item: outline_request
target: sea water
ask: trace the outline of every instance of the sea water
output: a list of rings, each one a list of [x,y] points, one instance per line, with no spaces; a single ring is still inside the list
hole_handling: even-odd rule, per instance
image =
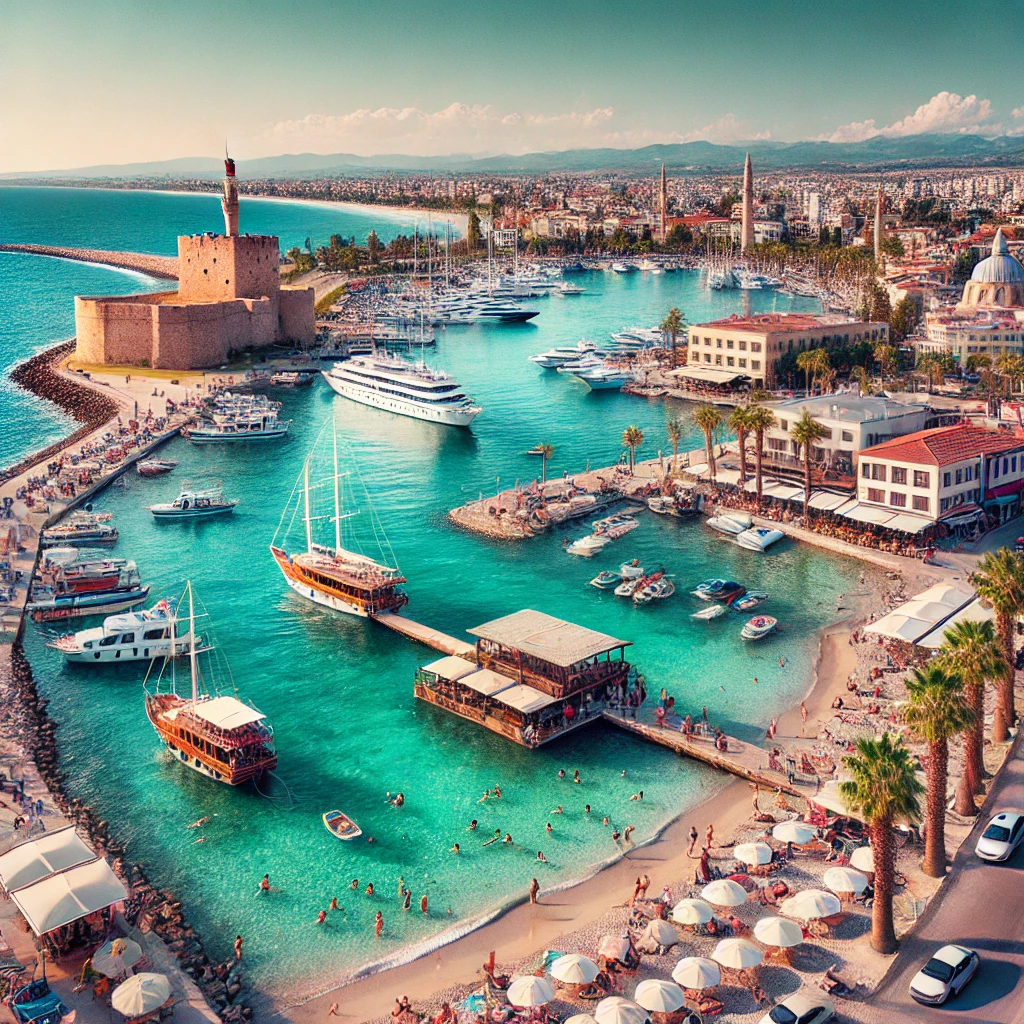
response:
[[[764,555],[739,548],[701,523],[641,515],[642,526],[590,561],[565,555],[561,540],[587,532],[587,523],[522,542],[498,543],[452,527],[446,511],[464,501],[536,476],[540,462],[525,453],[538,442],[554,445],[550,476],[613,464],[620,458],[622,429],[637,424],[646,436],[640,457],[672,454],[664,423],[693,413],[688,403],[588,391],[580,382],[528,363],[527,355],[635,324],[651,326],[676,305],[693,321],[737,311],[812,307],[771,293],[707,293],[692,273],[581,276],[587,295],[533,300],[542,314],[524,326],[448,328],[426,362],[453,373],[484,408],[470,430],[444,428],[361,406],[335,396],[323,383],[282,397],[291,434],[279,443],[195,447],[177,438],[162,453],[182,463],[171,476],[107,490],[95,504],[114,515],[121,537],[115,553],[135,559],[155,598],[173,595],[190,579],[209,614],[199,630],[212,629],[242,694],[270,716],[281,762],[265,792],[230,791],[179,766],[162,749],[143,712],[143,666],[64,666],[35,627],[27,629],[25,647],[59,730],[58,741],[71,792],[92,804],[159,886],[174,889],[214,955],[227,956],[235,934],[243,934],[251,980],[283,998],[300,998],[380,961],[407,956],[523,897],[532,876],[548,887],[584,877],[622,851],[610,832],[634,824],[638,843],[724,784],[722,776],[600,723],[532,752],[412,698],[414,671],[439,655],[370,622],[332,613],[303,601],[287,589],[267,550],[308,450],[326,421],[335,416],[348,467],[358,470],[408,583],[410,617],[453,634],[519,609],[534,608],[633,642],[626,655],[646,675],[652,696],[665,686],[682,712],[708,706],[712,720],[733,734],[756,739],[772,716],[799,700],[810,684],[820,628],[834,617],[837,593],[855,590],[858,565],[785,540]],[[781,621],[778,635],[755,645],[739,639],[744,616],[731,613],[709,623],[689,618],[702,604],[687,594],[694,584],[710,576],[732,577],[772,595],[766,608]],[[155,523],[145,505],[172,498],[187,479],[220,479],[241,505],[229,518],[192,523]],[[676,597],[641,609],[586,584],[598,571],[634,558],[674,576]],[[338,807],[362,827],[365,840],[341,843],[323,828],[321,814]],[[316,915],[336,896],[342,909],[317,928]],[[496,830],[511,833],[515,845],[482,845]],[[399,882],[412,891],[413,910],[402,912]],[[261,897],[258,880],[268,871],[276,892]],[[699,447],[700,436],[691,426],[680,449]],[[372,938],[375,911],[384,914],[384,936]],[[407,802],[398,810],[385,799],[400,790]],[[503,797],[479,802],[498,783]],[[46,262],[57,281],[66,264]],[[426,894],[429,916],[417,910]]]

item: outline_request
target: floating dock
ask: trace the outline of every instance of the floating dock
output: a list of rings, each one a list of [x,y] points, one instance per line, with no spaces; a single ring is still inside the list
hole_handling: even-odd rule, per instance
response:
[[[442,632],[392,612],[383,612],[370,616],[378,623],[424,645],[448,655],[475,658],[475,646],[465,641],[461,641]]]

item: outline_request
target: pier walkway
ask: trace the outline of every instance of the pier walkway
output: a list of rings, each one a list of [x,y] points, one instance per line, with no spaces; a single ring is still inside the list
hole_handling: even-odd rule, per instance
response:
[[[171,280],[178,280],[178,257],[128,252],[62,247],[24,243],[0,243],[0,252],[17,252],[92,263],[141,272],[151,276]]]
[[[475,646],[465,641],[459,640],[442,632],[392,612],[384,612],[371,616],[375,621],[409,638],[445,654],[463,657],[475,657]]]

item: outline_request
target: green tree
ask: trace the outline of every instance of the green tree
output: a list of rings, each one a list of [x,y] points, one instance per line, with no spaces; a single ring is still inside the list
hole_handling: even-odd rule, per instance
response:
[[[889,317],[890,333],[894,341],[902,342],[913,332],[918,322],[918,307],[912,298],[906,297],[898,301]]]
[[[739,487],[742,492],[747,480],[747,452],[746,443],[750,428],[748,414],[748,407],[738,406],[732,410],[728,420],[729,427],[736,433],[739,450],[740,468],[740,476]]]
[[[809,395],[813,394],[814,384],[814,376],[816,364],[815,350],[807,350],[797,354],[796,359],[796,365],[798,369],[804,373],[805,383],[805,391]]]
[[[379,238],[374,230],[371,230],[367,238],[367,246],[369,253],[371,264],[376,265],[379,261],[379,257],[382,247]]]
[[[700,404],[694,412],[694,422],[704,435],[710,478],[712,483],[716,483],[716,465],[714,451],[714,440],[722,422],[722,417],[718,409],[710,404]]]
[[[966,359],[964,365],[965,372],[972,374],[990,369],[992,366],[992,361],[990,356],[986,355],[970,354]]]
[[[472,250],[479,248],[481,240],[480,221],[479,217],[475,209],[471,209],[468,215],[467,222],[467,244],[469,249]]]
[[[955,812],[962,816],[972,816],[977,813],[974,795],[983,791],[984,695],[986,683],[1003,678],[1007,670],[1005,654],[992,620],[981,622],[964,620],[946,631],[940,654],[940,661],[947,669],[958,673],[964,681],[966,697],[974,715],[974,726],[965,734],[964,769],[956,793]]]
[[[852,368],[850,376],[851,380],[856,381],[858,385],[862,395],[870,394],[872,383],[870,375],[864,366],[856,366]]]
[[[1024,611],[1024,557],[1005,547],[993,552],[987,552],[969,578],[983,602],[994,610],[996,629],[1003,651],[1006,668],[997,690],[997,701],[992,730],[992,741],[998,743],[1006,742],[1015,720],[1014,693],[1014,631],[1016,621]]]
[[[972,728],[975,720],[974,712],[964,694],[962,678],[945,665],[933,663],[915,671],[906,681],[908,702],[903,709],[903,719],[917,738],[928,745],[926,764],[927,792],[925,814],[925,850],[922,869],[930,877],[945,877],[946,859],[944,832],[946,812],[946,793],[948,777],[948,745],[950,739]]]
[[[812,417],[809,411],[804,410],[799,420],[795,422],[790,432],[793,441],[803,449],[805,476],[805,514],[809,519],[810,511],[809,503],[811,492],[811,467],[814,442],[830,435],[830,431]]]
[[[542,457],[542,483],[546,482],[546,471],[548,462],[554,453],[554,446],[544,443],[538,445],[536,449]]]
[[[673,418],[668,421],[666,425],[666,431],[669,439],[672,445],[673,455],[671,471],[675,472],[677,468],[678,452],[678,444],[684,435],[685,429],[684,423],[679,418]]]
[[[1008,392],[1011,396],[1024,378],[1024,357],[1016,353],[1007,352],[999,357],[996,366],[999,374],[1006,379]]]
[[[755,480],[757,501],[759,505],[762,499],[762,464],[765,432],[775,425],[777,421],[773,411],[756,402],[747,407],[746,416],[749,430],[753,431],[755,438]]]
[[[893,259],[902,259],[905,255],[905,248],[901,239],[896,236],[889,236],[882,239],[880,245],[880,250],[884,255]]]
[[[666,246],[671,249],[680,249],[691,244],[693,240],[692,232],[685,225],[675,224],[668,232],[666,236]]]
[[[875,878],[875,889],[872,910],[872,948],[886,956],[894,952],[897,944],[893,922],[893,901],[895,878],[896,850],[892,828],[899,821],[916,822],[920,814],[919,797],[925,790],[916,776],[912,759],[900,738],[884,732],[880,737],[859,739],[855,754],[845,757],[844,763],[851,776],[850,780],[840,783],[840,794],[845,804],[863,819],[868,828]]]
[[[644,442],[644,435],[641,429],[634,425],[630,425],[624,430],[622,438],[622,443],[629,451],[629,461],[631,475],[635,467],[635,458],[636,450],[642,446]]]
[[[677,364],[677,339],[680,332],[686,324],[683,315],[678,308],[673,307],[660,325],[660,329],[663,334],[669,334],[671,343],[671,364],[674,368]]]
[[[896,365],[898,357],[898,353],[895,347],[890,344],[883,342],[879,342],[874,347],[874,358],[879,364],[883,386],[886,379],[892,372]]]

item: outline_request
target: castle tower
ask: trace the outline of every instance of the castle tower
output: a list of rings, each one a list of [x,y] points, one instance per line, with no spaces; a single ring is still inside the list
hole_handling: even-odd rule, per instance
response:
[[[235,174],[235,162],[226,154],[225,161],[225,175],[223,186],[222,208],[225,222],[225,235],[229,237],[237,237],[239,233],[239,200]]]
[[[660,192],[660,239],[663,245],[667,240],[667,185],[665,167],[664,162],[661,169]]]
[[[741,231],[741,251],[746,252],[754,243],[753,205],[753,186],[751,158],[748,151],[745,158],[743,189]]]
[[[881,245],[883,232],[882,219],[882,203],[883,197],[881,184],[879,186],[876,198],[874,234],[874,258],[879,267],[881,260]]]

